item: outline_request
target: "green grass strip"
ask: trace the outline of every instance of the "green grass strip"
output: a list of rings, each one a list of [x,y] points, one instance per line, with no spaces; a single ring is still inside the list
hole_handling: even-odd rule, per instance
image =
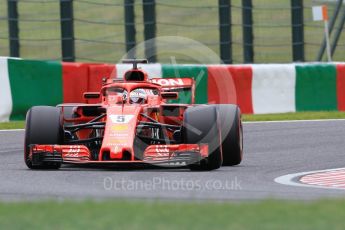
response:
[[[273,121],[294,120],[307,120],[338,119],[345,119],[345,112],[329,111],[324,111],[320,112],[300,112],[294,113],[272,114],[266,114],[246,115],[242,115],[243,122],[244,121]]]
[[[124,229],[128,230],[181,229],[197,230],[222,229],[250,229],[261,230],[278,229],[282,230],[289,229],[319,230],[330,229],[344,229],[345,207],[345,200],[325,200],[312,202],[266,201],[247,203],[219,203],[203,202],[199,203],[189,202],[136,201],[70,202],[44,202],[22,203],[0,203],[0,228],[9,230],[22,229],[30,230],[51,229],[62,229],[66,230],[73,229]]]
[[[6,122],[0,123],[0,129],[23,129],[25,126],[25,122],[23,121],[13,121],[9,122]]]

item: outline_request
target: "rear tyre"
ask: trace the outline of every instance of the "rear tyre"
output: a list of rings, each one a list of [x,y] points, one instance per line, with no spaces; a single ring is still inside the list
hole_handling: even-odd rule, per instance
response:
[[[190,170],[207,171],[217,169],[222,165],[222,156],[220,144],[220,135],[218,123],[218,117],[216,107],[208,105],[204,105],[202,106],[192,107],[187,109],[184,114],[184,121],[182,131],[182,138],[184,143],[191,144],[196,144],[203,143],[208,144],[209,151],[209,155],[206,159],[202,159],[201,161],[194,164],[189,165]]]
[[[229,104],[222,104],[216,105],[219,114],[221,131],[222,143],[223,162],[223,166],[232,166],[240,164],[242,160],[243,156],[243,131],[241,119],[241,112],[238,106]]]
[[[61,167],[61,163],[43,163],[39,165],[32,165],[32,161],[29,157],[30,149],[30,145],[35,144],[54,144],[58,145],[63,143],[63,130],[61,109],[59,108],[47,106],[34,106],[27,112],[26,121],[24,155],[24,159],[26,164],[28,168],[33,169],[57,169]]]

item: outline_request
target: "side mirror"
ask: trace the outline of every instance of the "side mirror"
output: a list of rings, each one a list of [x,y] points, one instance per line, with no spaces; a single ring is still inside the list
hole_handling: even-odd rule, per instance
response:
[[[96,99],[100,98],[100,93],[98,92],[87,92],[83,94],[85,100],[86,99]]]
[[[165,99],[170,100],[174,100],[178,99],[178,93],[176,92],[162,92],[161,95],[162,98]]]

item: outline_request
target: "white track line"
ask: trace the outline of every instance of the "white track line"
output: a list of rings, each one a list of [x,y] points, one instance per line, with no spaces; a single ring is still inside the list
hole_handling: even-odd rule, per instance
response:
[[[290,120],[274,121],[246,121],[242,123],[247,124],[256,124],[265,123],[290,123],[307,122],[326,122],[341,121],[345,122],[345,119],[318,119],[314,120]]]
[[[329,187],[316,185],[304,184],[301,182],[297,182],[293,180],[297,178],[297,177],[301,177],[310,174],[319,173],[332,171],[341,170],[345,170],[345,168],[337,168],[333,169],[330,169],[313,171],[297,173],[293,174],[289,174],[278,177],[274,179],[275,182],[280,184],[292,186],[304,187],[315,188],[330,189],[341,190],[345,190],[345,188]]]
[[[25,130],[23,129],[9,129],[5,130],[0,130],[0,132],[20,132]]]

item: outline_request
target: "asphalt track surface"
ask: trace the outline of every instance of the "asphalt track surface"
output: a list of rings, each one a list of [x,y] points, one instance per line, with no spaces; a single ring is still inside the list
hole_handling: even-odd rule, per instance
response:
[[[241,165],[234,167],[222,167],[221,169],[209,172],[192,172],[187,169],[166,169],[138,168],[134,169],[118,168],[107,169],[87,168],[81,168],[73,166],[65,166],[57,171],[36,171],[28,170],[23,161],[23,131],[0,131],[0,200],[77,199],[131,198],[164,199],[171,200],[178,199],[187,200],[196,199],[205,200],[253,200],[270,198],[308,200],[322,198],[345,197],[345,190],[340,190],[300,187],[284,185],[274,182],[274,178],[287,174],[310,171],[345,167],[345,120],[337,121],[312,121],[290,122],[256,123],[244,123],[244,136],[245,156]]]

